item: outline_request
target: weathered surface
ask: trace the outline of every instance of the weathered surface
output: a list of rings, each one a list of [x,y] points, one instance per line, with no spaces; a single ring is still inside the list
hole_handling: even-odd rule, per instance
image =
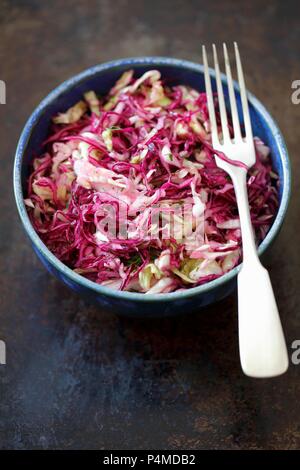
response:
[[[160,321],[151,321],[119,319],[86,303],[49,275],[36,259],[22,231],[15,208],[12,193],[12,162],[17,139],[26,118],[42,97],[61,81],[93,64],[115,58],[136,55],[164,55],[199,60],[201,43],[238,40],[244,60],[248,86],[266,105],[278,121],[286,138],[292,161],[294,189],[299,187],[299,127],[300,106],[291,105],[291,80],[300,79],[299,58],[300,54],[299,9],[296,1],[247,2],[241,7],[241,2],[173,1],[104,0],[54,1],[49,4],[36,0],[0,2],[0,78],[7,83],[7,104],[0,106],[0,140],[1,146],[0,197],[0,338],[7,343],[7,366],[0,366],[0,448],[109,448],[113,449],[190,448],[250,449],[255,448],[297,448],[300,444],[300,366],[292,366],[284,377],[271,380],[252,380],[243,376],[239,367],[235,296],[196,315]],[[289,346],[300,335],[299,200],[294,192],[285,226],[270,254],[268,265],[274,284]]]

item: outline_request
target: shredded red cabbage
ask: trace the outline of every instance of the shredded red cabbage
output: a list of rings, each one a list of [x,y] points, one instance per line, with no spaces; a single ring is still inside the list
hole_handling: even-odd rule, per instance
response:
[[[142,77],[135,79],[131,70],[123,74],[106,97],[99,97],[92,91],[85,93],[84,99],[65,112],[53,117],[53,127],[44,145],[44,153],[33,161],[33,168],[28,183],[28,193],[25,201],[32,224],[48,248],[63,262],[78,273],[97,283],[113,288],[148,293],[170,292],[196,286],[217,278],[237,265],[241,259],[241,234],[233,185],[227,174],[216,166],[211,140],[206,95],[183,85],[170,87],[162,83],[160,73],[155,70],[146,72]],[[272,169],[268,148],[260,139],[255,138],[257,162],[248,175],[248,190],[252,221],[258,243],[264,238],[271,224],[278,207],[278,177]],[[220,158],[228,158],[219,153]]]

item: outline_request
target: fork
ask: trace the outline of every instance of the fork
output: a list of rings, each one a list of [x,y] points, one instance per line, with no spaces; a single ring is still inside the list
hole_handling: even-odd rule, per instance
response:
[[[245,374],[252,377],[263,378],[276,376],[285,372],[288,367],[288,356],[283,332],[277,306],[268,271],[262,266],[257,253],[250,215],[246,178],[248,169],[254,165],[256,158],[246,90],[238,45],[234,42],[236,64],[242,108],[245,133],[245,137],[242,136],[227,47],[223,43],[226,74],[234,137],[230,136],[226,109],[216,46],[213,44],[213,55],[222,134],[218,132],[210,75],[205,45],[202,47],[205,81],[213,149],[226,155],[230,159],[240,163],[239,167],[235,162],[230,163],[215,155],[216,164],[230,175],[232,180],[235,192],[239,214],[242,238],[243,256],[242,266],[237,277],[238,296],[239,349],[242,369]]]

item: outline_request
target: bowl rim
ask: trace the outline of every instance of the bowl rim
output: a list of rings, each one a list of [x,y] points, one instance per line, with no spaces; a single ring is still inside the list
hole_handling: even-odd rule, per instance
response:
[[[203,65],[181,59],[157,56],[148,56],[146,57],[133,57],[114,60],[93,66],[70,78],[63,82],[51,91],[38,105],[27,120],[20,136],[15,155],[13,181],[15,198],[20,218],[27,234],[35,247],[43,257],[63,275],[82,287],[103,296],[130,301],[149,302],[173,301],[179,299],[192,297],[209,292],[233,280],[241,268],[242,263],[218,278],[202,285],[177,292],[150,294],[114,290],[91,281],[75,272],[59,260],[47,247],[42,241],[34,229],[28,216],[23,197],[21,174],[23,155],[34,128],[46,108],[63,93],[90,78],[104,71],[125,66],[132,67],[139,65],[159,67],[160,66],[173,66],[177,68],[186,69],[203,74]],[[266,236],[259,246],[258,250],[259,256],[264,252],[278,233],[282,225],[289,203],[291,188],[291,171],[288,151],[283,137],[276,122],[264,106],[253,94],[248,92],[248,98],[250,103],[263,117],[277,143],[283,168],[283,181],[282,196],[278,211],[271,227]],[[210,68],[210,74],[214,79],[215,75],[214,70]],[[234,86],[237,91],[239,86],[235,80]],[[222,73],[222,83],[227,77]]]

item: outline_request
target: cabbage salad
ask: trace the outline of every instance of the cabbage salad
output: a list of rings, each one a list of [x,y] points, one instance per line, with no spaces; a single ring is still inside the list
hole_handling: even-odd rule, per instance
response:
[[[211,140],[206,94],[184,85],[173,86],[162,80],[159,70],[151,70],[136,79],[132,70],[128,70],[118,80],[106,96],[99,96],[93,91],[87,91],[80,101],[69,109],[54,116],[50,133],[43,145],[43,152],[34,158],[25,201],[31,222],[42,240],[56,257],[77,273],[97,283],[114,289],[139,292],[147,294],[171,292],[191,288],[210,281],[229,271],[241,261],[241,232],[234,190],[230,177],[216,166]],[[248,173],[248,191],[252,221],[258,244],[264,238],[270,227],[278,206],[278,176],[272,169],[268,146],[255,137],[256,163]],[[219,125],[218,104],[215,100],[216,111]],[[218,153],[219,157],[227,159],[225,155]]]

